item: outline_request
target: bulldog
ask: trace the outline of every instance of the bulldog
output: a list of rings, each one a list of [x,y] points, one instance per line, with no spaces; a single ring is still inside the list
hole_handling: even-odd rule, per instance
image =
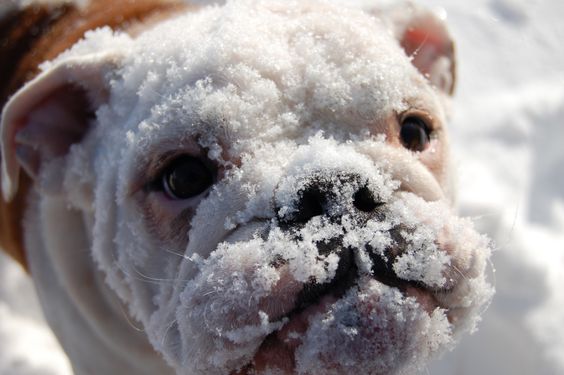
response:
[[[441,18],[410,4],[360,9],[316,1],[229,1],[226,5],[195,8],[169,1],[143,0],[114,2],[103,0],[84,5],[33,5],[4,16],[2,27],[2,159],[1,246],[30,271],[46,318],[78,374],[412,374],[455,343],[464,332],[472,331],[494,291],[484,276],[491,245],[466,219],[457,216],[452,208],[455,198],[448,154],[447,121],[455,80],[454,46]]]

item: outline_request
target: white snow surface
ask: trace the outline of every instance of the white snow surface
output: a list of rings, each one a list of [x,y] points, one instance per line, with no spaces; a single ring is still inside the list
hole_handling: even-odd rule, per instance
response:
[[[515,0],[479,0],[466,4],[459,1],[430,0],[421,2],[448,16],[448,23],[458,43],[459,81],[455,109],[450,131],[459,177],[459,203],[461,213],[473,219],[481,231],[489,234],[497,244],[493,257],[494,270],[492,274],[497,294],[474,335],[465,337],[455,350],[429,366],[427,371],[432,374],[561,374],[564,370],[564,298],[558,287],[564,282],[564,178],[562,173],[564,128],[560,122],[564,111],[564,54],[559,46],[564,33],[559,17],[564,11],[564,5],[558,0],[535,1]],[[41,320],[29,281],[13,264],[2,257],[0,279],[0,374],[70,374],[69,367]],[[367,282],[359,286],[363,293],[346,296],[347,302],[336,306],[332,316],[320,317],[307,337],[319,344],[324,336],[323,331],[332,329],[332,322],[347,314],[346,309],[360,301],[380,286]],[[424,282],[441,285],[441,271],[410,274],[414,268],[397,261],[395,265],[404,277],[420,280],[423,274],[432,278]],[[419,329],[448,330],[435,313],[428,321],[417,318],[420,311],[414,308],[411,318]],[[316,346],[305,345],[298,354],[298,361],[303,370],[315,371],[316,361],[300,361],[300,358],[316,358]],[[258,279],[264,282],[253,287],[268,289],[273,277],[266,269]],[[231,220],[243,222],[259,207],[249,207]],[[384,190],[391,184],[384,176],[372,176]],[[399,301],[390,290],[378,292],[392,301]],[[250,328],[275,329],[263,320],[263,324]],[[321,268],[320,278],[332,267]],[[183,294],[183,301],[189,301],[191,296]],[[294,276],[304,271],[293,269]],[[244,337],[252,337],[252,332],[245,332]],[[440,340],[432,345],[443,346]]]

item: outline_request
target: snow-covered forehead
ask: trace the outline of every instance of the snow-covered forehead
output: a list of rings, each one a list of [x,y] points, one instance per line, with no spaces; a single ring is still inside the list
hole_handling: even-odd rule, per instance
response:
[[[124,105],[129,94],[130,104],[135,103],[139,118],[151,124],[168,125],[182,123],[184,127],[201,123],[224,127],[238,140],[261,137],[266,140],[304,137],[322,129],[338,134],[341,128],[353,134],[381,117],[404,108],[406,98],[418,95],[412,78],[418,75],[396,41],[380,20],[358,10],[351,10],[316,2],[285,2],[273,3],[237,1],[220,8],[211,8],[181,16],[143,34],[135,40],[124,62],[123,79],[114,86],[116,105]]]

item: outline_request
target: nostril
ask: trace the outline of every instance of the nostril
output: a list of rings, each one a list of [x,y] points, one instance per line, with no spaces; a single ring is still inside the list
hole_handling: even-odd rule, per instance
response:
[[[353,203],[356,208],[361,211],[366,212],[370,212],[374,211],[377,207],[382,206],[384,203],[376,201],[371,191],[366,187],[362,187],[354,194],[353,199]]]
[[[368,185],[368,181],[357,174],[347,173],[341,173],[333,171],[322,171],[294,179],[289,179],[289,183],[284,180],[280,183],[275,192],[274,201],[274,206],[277,218],[282,225],[287,228],[294,226],[301,227],[313,218],[321,216],[333,223],[339,223],[344,214],[352,214],[355,220],[366,220],[373,218],[375,214],[381,214],[376,210],[384,204]]]
[[[324,215],[324,207],[326,204],[326,198],[324,193],[317,189],[309,189],[304,191],[301,195],[298,205],[298,211],[294,220],[297,223],[305,224],[312,218],[316,216]]]

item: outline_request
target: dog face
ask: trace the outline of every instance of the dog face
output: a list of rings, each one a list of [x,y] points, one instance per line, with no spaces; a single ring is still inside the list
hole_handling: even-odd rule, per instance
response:
[[[351,373],[390,374],[413,370],[434,354],[450,346],[460,333],[472,329],[492,290],[483,277],[490,244],[467,221],[455,216],[450,209],[452,194],[447,157],[446,114],[453,81],[452,45],[439,20],[414,9],[370,14],[319,3],[273,3],[235,2],[169,20],[134,38],[101,28],[44,68],[44,73],[12,98],[3,116],[4,194],[13,194],[20,167],[33,176],[42,197],[63,196],[69,210],[81,212],[91,240],[93,255],[112,290],[128,305],[130,314],[142,323],[151,343],[180,374],[212,374],[265,372],[310,374]]]

